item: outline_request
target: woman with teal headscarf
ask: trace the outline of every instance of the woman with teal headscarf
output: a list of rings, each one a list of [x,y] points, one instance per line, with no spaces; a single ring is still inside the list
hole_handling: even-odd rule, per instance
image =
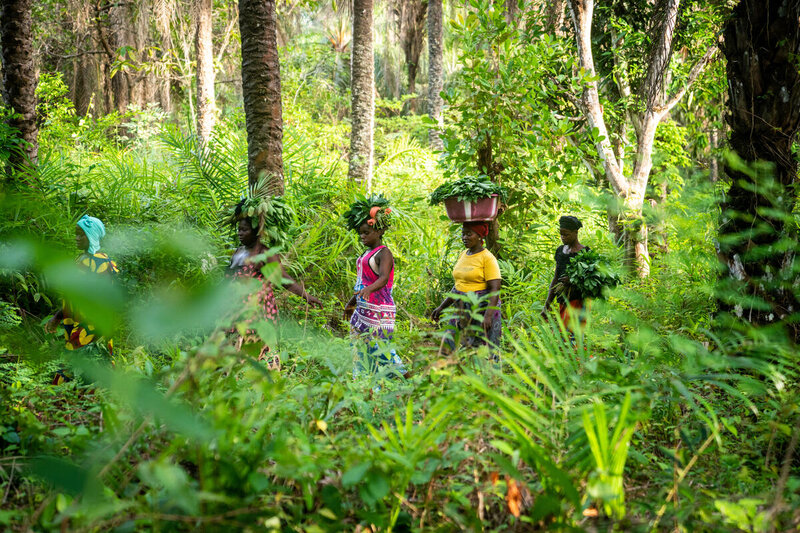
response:
[[[100,251],[100,243],[105,234],[105,227],[102,221],[97,218],[85,215],[77,221],[75,232],[75,245],[83,252],[75,259],[79,269],[101,275],[112,276],[118,273],[117,265],[106,254]],[[90,347],[99,348],[95,342],[97,334],[93,326],[81,318],[79,314],[68,302],[64,301],[61,309],[50,319],[45,327],[47,331],[54,332],[59,324],[63,326],[65,333],[65,348],[70,351]],[[54,385],[63,382],[68,378],[60,371],[54,380]],[[108,352],[112,355],[113,348],[111,339],[107,343]]]

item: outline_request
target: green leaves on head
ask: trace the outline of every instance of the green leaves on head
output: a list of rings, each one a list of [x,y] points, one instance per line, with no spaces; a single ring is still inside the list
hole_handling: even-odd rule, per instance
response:
[[[353,230],[357,230],[361,225],[370,220],[374,220],[372,227],[377,230],[389,228],[390,222],[390,218],[391,208],[389,208],[389,200],[381,194],[368,196],[358,194],[348,210],[342,214],[342,221],[347,228]],[[370,211],[375,207],[379,208],[373,216]]]

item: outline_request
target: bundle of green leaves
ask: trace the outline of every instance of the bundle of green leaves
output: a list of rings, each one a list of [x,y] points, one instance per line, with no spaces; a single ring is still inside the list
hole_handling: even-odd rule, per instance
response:
[[[221,225],[226,226],[235,225],[238,221],[246,218],[250,219],[252,227],[256,229],[262,243],[266,246],[281,246],[289,240],[288,231],[294,222],[294,212],[283,197],[278,196],[268,197],[249,197],[239,204],[228,209],[222,216]]]
[[[473,201],[490,197],[496,194],[500,196],[501,200],[505,200],[507,196],[506,189],[498,184],[491,181],[486,176],[469,176],[453,181],[449,181],[437,187],[430,196],[430,205],[440,204],[449,198],[455,198],[460,201]]]
[[[586,248],[573,257],[566,268],[565,274],[569,279],[570,289],[574,289],[580,292],[584,298],[597,299],[604,299],[604,288],[612,289],[621,283],[619,275],[611,269],[608,261],[593,250]],[[556,292],[562,292],[565,288],[563,284],[557,284],[555,288]]]
[[[368,196],[357,194],[348,211],[342,214],[343,223],[348,229],[357,231],[360,226],[366,222],[372,221],[371,225],[376,230],[388,228],[390,224],[390,217],[391,209],[389,206],[389,200],[381,194]]]

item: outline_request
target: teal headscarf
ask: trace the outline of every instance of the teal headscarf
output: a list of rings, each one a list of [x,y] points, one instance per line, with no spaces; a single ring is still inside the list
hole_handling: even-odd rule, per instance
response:
[[[85,214],[77,223],[77,226],[83,230],[89,241],[88,254],[95,254],[100,248],[100,239],[105,236],[105,228],[103,222],[99,219]]]

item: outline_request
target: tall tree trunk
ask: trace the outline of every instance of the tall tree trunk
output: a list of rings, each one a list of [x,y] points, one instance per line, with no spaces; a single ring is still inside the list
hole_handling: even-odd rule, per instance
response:
[[[351,180],[366,184],[367,190],[371,190],[373,166],[374,95],[374,79],[373,28],[373,0],[353,0],[353,42],[351,70],[351,83],[352,99],[351,120],[352,124],[349,169],[348,175]]]
[[[796,0],[741,0],[724,31],[724,50],[727,60],[728,92],[728,112],[726,119],[731,128],[730,147],[746,163],[767,162],[745,173],[739,166],[725,165],[725,171],[732,182],[722,206],[719,255],[728,270],[721,282],[721,307],[752,323],[763,325],[785,320],[795,341],[800,341],[800,303],[796,286],[800,281],[796,255],[800,245],[791,215],[795,207],[798,182],[798,162],[793,150],[800,127],[800,77],[796,62],[800,49],[800,3]]]
[[[197,71],[196,75],[197,91],[197,134],[204,143],[208,141],[214,126],[216,110],[214,88],[214,62],[212,32],[212,0],[196,0],[195,10],[196,22],[195,45],[197,60]]]
[[[160,60],[164,60],[170,56],[173,47],[171,31],[172,31],[172,23],[176,6],[173,2],[167,1],[155,2],[153,17],[154,15],[156,29],[160,37],[159,41],[160,53]],[[159,78],[157,81],[157,96],[161,109],[170,114],[172,110],[171,85],[171,67],[166,66],[159,69]]]
[[[133,23],[133,15],[127,3],[119,3],[111,6],[109,10],[109,41],[115,61],[121,48],[134,46],[134,36],[132,31]],[[131,93],[133,82],[131,73],[125,67],[115,73],[111,80],[111,84],[115,107],[120,113],[124,113],[131,102]]]
[[[23,168],[29,163],[36,166],[38,158],[38,128],[36,120],[36,106],[35,91],[37,83],[32,44],[32,0],[1,0],[0,7],[2,11],[0,22],[0,30],[2,41],[3,95],[6,105],[20,116],[9,120],[9,125],[19,130],[21,139],[26,143],[20,150],[11,154],[9,162],[13,168]]]
[[[549,0],[547,7],[546,29],[558,36],[564,36],[565,33],[563,29],[565,10],[565,0]]]
[[[424,44],[426,15],[429,4],[423,0],[404,0],[400,3],[401,41],[407,68],[408,82],[408,94],[416,93],[416,81],[419,65],[419,60]]]
[[[505,0],[505,16],[507,23],[511,25],[515,25],[517,20],[518,14],[518,0]]]
[[[431,147],[435,150],[443,150],[443,144],[441,138],[442,115],[443,101],[440,94],[443,88],[443,17],[442,0],[429,0],[428,7],[428,52],[429,56],[428,75],[428,114],[440,127],[429,129],[429,140]]]
[[[274,195],[282,195],[284,191],[282,150],[282,112],[279,57],[277,47],[276,0],[239,0],[239,21],[241,38],[242,72],[242,85],[248,141],[248,175],[250,184],[254,184],[263,176],[269,176],[269,192]]]

